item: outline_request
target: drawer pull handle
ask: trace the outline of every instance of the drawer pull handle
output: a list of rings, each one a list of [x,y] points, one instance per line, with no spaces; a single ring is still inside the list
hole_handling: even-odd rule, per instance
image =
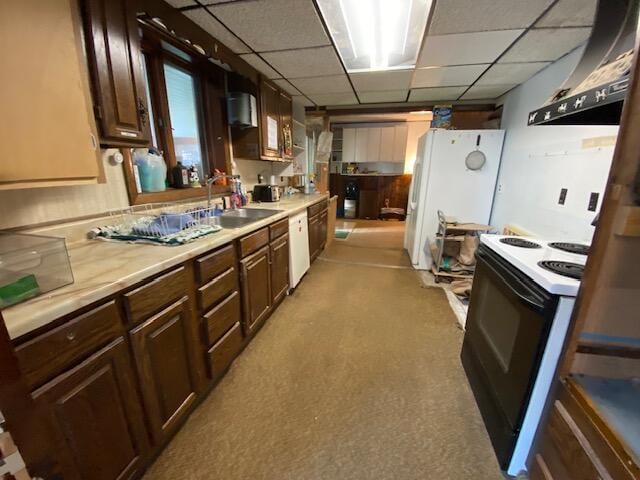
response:
[[[76,336],[74,332],[69,332],[68,334],[67,332],[66,338],[70,341],[71,341],[75,340],[75,336]]]

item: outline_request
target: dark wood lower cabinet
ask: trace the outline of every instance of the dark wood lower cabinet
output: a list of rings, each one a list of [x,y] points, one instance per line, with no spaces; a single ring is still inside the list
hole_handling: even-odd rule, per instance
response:
[[[47,403],[53,419],[58,453],[65,473],[64,479],[81,479],[110,480],[130,478],[141,468],[148,446],[142,411],[133,381],[130,359],[124,339],[120,337],[75,367],[53,379],[33,393],[34,401]]]
[[[240,261],[241,269],[240,275],[241,279],[243,303],[243,318],[245,333],[249,334],[256,330],[268,315],[272,306],[271,295],[270,252],[270,246],[265,246],[253,254],[245,258]]]
[[[316,206],[309,207],[308,212],[309,251],[311,263],[313,262],[325,247],[327,235],[328,215],[326,204],[325,201],[322,209],[318,211]]]
[[[168,437],[179,424],[180,420],[187,414],[196,397],[196,381],[194,377],[196,369],[193,364],[189,346],[190,325],[191,317],[188,298],[184,297],[132,330],[130,336],[145,407],[154,444],[159,444]]]
[[[270,246],[271,254],[271,280],[272,304],[275,305],[279,302],[286,296],[289,289],[289,235],[285,235],[280,238],[272,242]]]

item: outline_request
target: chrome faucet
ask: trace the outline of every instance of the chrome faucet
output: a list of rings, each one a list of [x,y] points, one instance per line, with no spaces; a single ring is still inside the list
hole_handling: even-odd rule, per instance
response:
[[[218,174],[220,175],[214,175],[210,177],[206,180],[207,192],[207,210],[210,211],[211,207],[211,191],[213,183],[221,178],[238,179],[241,177],[238,175]]]

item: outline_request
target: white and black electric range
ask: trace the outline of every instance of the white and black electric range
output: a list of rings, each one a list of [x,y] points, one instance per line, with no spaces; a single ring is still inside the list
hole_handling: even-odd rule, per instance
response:
[[[532,445],[553,380],[566,335],[588,252],[589,245],[558,241],[487,234],[481,236],[476,268],[467,318],[461,359],[501,467],[510,475],[514,476],[526,470]]]

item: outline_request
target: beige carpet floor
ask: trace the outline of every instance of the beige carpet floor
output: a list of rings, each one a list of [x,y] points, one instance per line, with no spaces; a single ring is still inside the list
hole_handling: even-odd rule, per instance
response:
[[[462,335],[441,289],[420,287],[414,270],[391,269],[317,260],[292,296],[286,299],[208,398],[200,405],[148,472],[144,479],[299,480],[498,480],[502,478],[459,360]]]

